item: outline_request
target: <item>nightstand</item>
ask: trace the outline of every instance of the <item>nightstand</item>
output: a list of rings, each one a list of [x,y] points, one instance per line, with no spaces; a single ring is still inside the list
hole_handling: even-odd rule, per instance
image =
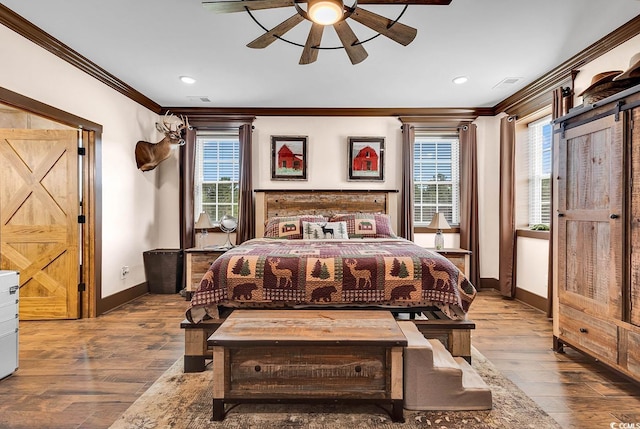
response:
[[[222,250],[202,248],[191,248],[185,250],[186,266],[186,277],[185,296],[187,300],[190,300],[192,295],[198,287],[204,275],[213,262],[221,255],[226,252],[226,250]]]
[[[432,248],[428,249],[440,254],[448,259],[462,272],[468,277],[470,273],[470,256],[472,252],[468,250],[456,248],[446,248],[438,250]]]

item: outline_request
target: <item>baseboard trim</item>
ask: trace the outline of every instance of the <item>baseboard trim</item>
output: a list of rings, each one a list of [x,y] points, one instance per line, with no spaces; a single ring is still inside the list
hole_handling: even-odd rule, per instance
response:
[[[492,289],[499,290],[499,283],[498,279],[494,278],[480,278],[480,288],[483,289]]]
[[[526,290],[521,289],[516,287],[516,293],[515,298],[520,301],[532,307],[540,310],[546,312],[548,303],[546,298],[535,294]]]
[[[103,314],[114,309],[143,295],[149,293],[148,282],[143,282],[128,289],[121,291],[102,299],[98,299],[98,310],[97,315]]]

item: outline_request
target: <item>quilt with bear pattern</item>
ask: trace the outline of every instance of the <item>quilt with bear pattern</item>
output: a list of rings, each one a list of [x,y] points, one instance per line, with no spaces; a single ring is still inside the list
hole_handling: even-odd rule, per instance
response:
[[[256,238],[248,241],[224,253],[211,266],[204,276],[192,299],[186,315],[191,322],[199,322],[208,316],[217,317],[218,306],[234,308],[297,308],[326,306],[385,307],[395,309],[436,306],[452,319],[463,319],[476,295],[476,290],[466,277],[445,257],[405,239],[305,240],[282,240],[267,238]]]

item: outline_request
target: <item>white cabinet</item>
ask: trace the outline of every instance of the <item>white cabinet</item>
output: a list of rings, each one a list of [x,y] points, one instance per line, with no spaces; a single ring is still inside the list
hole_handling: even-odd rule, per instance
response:
[[[19,274],[15,271],[0,270],[0,378],[3,378],[13,373],[18,367],[18,316],[19,294]]]

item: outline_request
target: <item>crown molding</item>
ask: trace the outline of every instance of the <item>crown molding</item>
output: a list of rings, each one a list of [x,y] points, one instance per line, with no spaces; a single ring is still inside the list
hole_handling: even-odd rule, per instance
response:
[[[415,118],[452,118],[456,119],[463,118],[470,118],[474,119],[479,116],[493,115],[493,108],[468,107],[454,108],[292,108],[268,108],[262,107],[240,108],[176,107],[163,108],[163,112],[167,110],[173,112],[187,115],[191,118],[199,115],[206,116],[296,116],[355,117],[388,117]]]
[[[553,69],[511,96],[499,103],[493,108],[495,115],[503,112],[520,117],[523,117],[534,112],[538,109],[551,104],[552,96],[551,92],[558,87],[568,85],[573,86],[573,73],[585,64],[597,58],[640,33],[640,14],[620,27]]]
[[[159,113],[162,107],[82,55],[33,24],[0,3],[0,23],[31,41],[46,50],[55,55],[115,90],[152,111]]]
[[[479,116],[494,116],[502,112],[523,117],[551,103],[551,91],[561,85],[572,85],[572,75],[577,69],[640,33],[640,15],[636,17],[545,74],[519,91],[492,107],[452,108],[268,108],[260,107],[250,108],[162,107],[102,68],[20,16],[0,3],[0,23],[136,102],[152,111],[159,113],[168,110],[192,116],[200,115],[204,117],[223,116],[240,116],[244,122],[247,116],[359,116],[401,117],[403,122],[412,123],[437,122],[439,117],[443,118],[445,123],[472,120]]]

